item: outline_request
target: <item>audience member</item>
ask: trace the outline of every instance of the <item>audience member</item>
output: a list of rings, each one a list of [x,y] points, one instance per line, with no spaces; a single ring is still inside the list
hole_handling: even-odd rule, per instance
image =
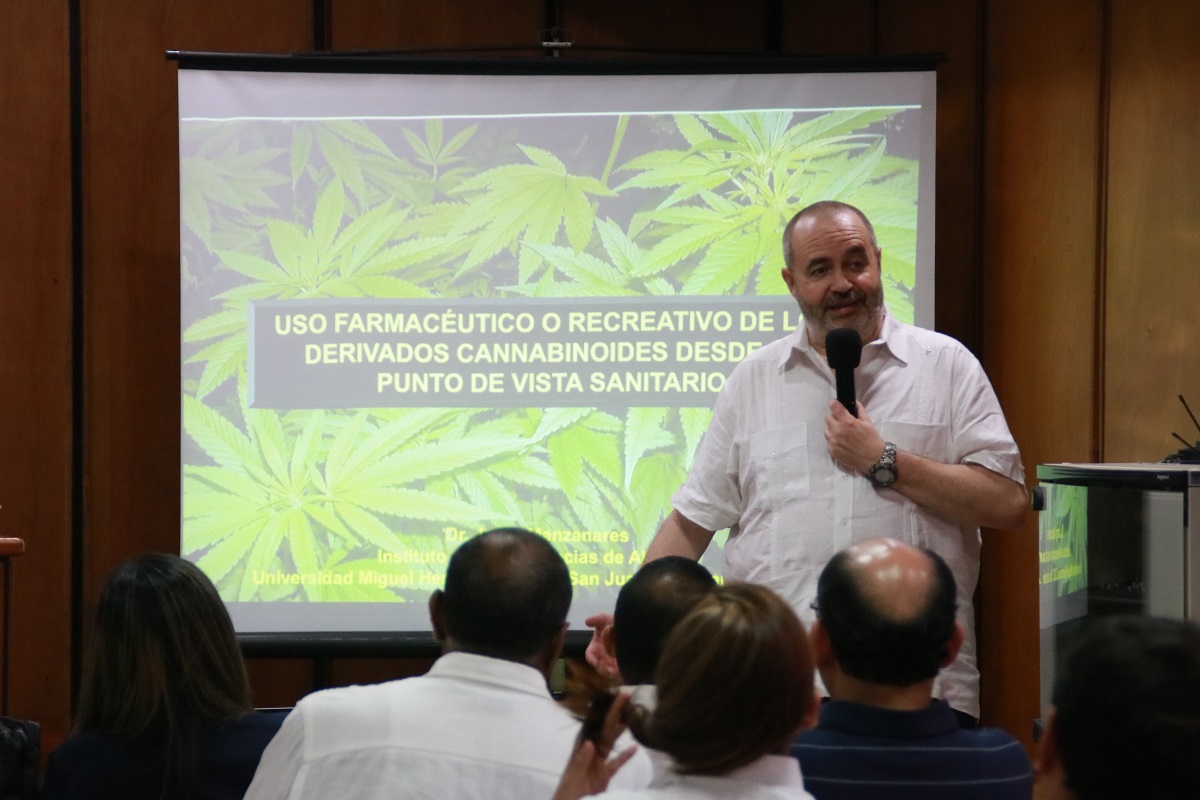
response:
[[[504,528],[483,533],[461,545],[448,562],[444,591],[434,591],[429,604],[434,632],[445,651],[426,675],[375,685],[330,689],[301,699],[264,755],[246,800],[270,798],[429,798],[534,800],[551,796],[581,726],[549,696],[547,677],[561,649],[572,592],[568,567],[544,537],[520,528]],[[616,777],[638,787],[649,780],[649,763],[643,756]]]
[[[657,704],[652,710],[619,699],[598,742],[582,742],[575,752],[554,798],[568,800],[599,792],[609,800],[641,798],[738,798],[742,800],[810,800],[797,762],[787,756],[788,746],[798,730],[814,722],[816,702],[812,653],[802,625],[788,604],[766,587],[734,584],[715,588],[668,636],[656,674]],[[647,747],[668,754],[674,764],[646,790],[604,792],[611,764],[620,764],[624,754],[609,762],[607,756],[620,726],[615,718],[623,712],[635,737]]]
[[[652,685],[665,641],[672,630],[716,585],[710,572],[694,560],[677,556],[670,556],[645,564],[622,586],[615,605],[613,625],[605,629],[604,638],[606,648],[614,655],[622,683],[632,686]]]
[[[612,622],[601,629],[599,638],[611,664],[611,670],[638,705],[652,709],[656,703],[655,675],[665,642],[672,630],[717,584],[710,572],[694,560],[676,556],[668,556],[644,565],[619,590]],[[645,752],[656,775],[667,769],[670,760],[663,754],[648,748]]]
[[[875,539],[856,544],[836,554],[820,574],[811,635],[816,662],[831,699],[820,707],[818,727],[800,734],[791,750],[801,763],[808,789],[820,800],[920,799],[1029,800],[1033,773],[1023,748],[1011,735],[996,729],[961,729],[958,715],[942,700],[933,699],[934,681],[940,670],[955,660],[965,632],[956,618],[956,587],[952,573],[942,558],[930,550],[914,548],[891,539]]]
[[[1194,623],[1143,616],[1120,616],[1104,619],[1085,632],[1064,661],[1057,680],[1037,763],[1037,787],[1040,800],[1127,800],[1140,797],[1158,800],[1194,800],[1200,797],[1200,629]]]
[[[147,554],[125,561],[109,576],[100,593],[91,645],[84,664],[75,731],[49,758],[44,800],[157,800],[238,800],[244,795],[263,751],[283,720],[282,714],[252,713],[250,684],[229,617],[213,584],[194,564],[169,554]]]

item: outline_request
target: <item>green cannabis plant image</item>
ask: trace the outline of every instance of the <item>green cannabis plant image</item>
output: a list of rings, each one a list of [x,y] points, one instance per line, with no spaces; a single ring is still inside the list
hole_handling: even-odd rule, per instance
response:
[[[437,577],[451,544],[443,531],[517,525],[553,533],[585,594],[610,573],[603,555],[617,549],[623,569],[636,568],[684,476],[710,416],[711,403],[648,407],[620,400],[583,407],[424,407],[416,400],[321,407],[265,405],[255,399],[256,345],[249,321],[256,308],[283,301],[295,308],[329,299],[406,301],[585,303],[596,298],[726,298],[731,309],[741,298],[787,295],[779,274],[781,229],[796,210],[814,200],[836,198],[857,205],[872,218],[883,251],[885,294],[892,314],[911,322],[916,269],[917,161],[905,130],[911,108],[875,108],[820,111],[611,115],[610,136],[598,137],[574,117],[542,117],[534,127],[503,116],[463,120],[238,120],[181,123],[182,298],[184,365],[183,552],[210,573],[226,600],[421,601],[428,597],[429,582],[262,581],[269,574],[352,576],[387,553],[419,553],[407,569]],[[624,533],[599,541],[572,532]]]

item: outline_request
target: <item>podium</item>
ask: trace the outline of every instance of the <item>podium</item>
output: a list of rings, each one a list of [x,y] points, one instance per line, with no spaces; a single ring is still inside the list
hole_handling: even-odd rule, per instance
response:
[[[11,559],[24,553],[26,544],[19,538],[0,538],[0,564],[3,570],[3,610],[0,619],[0,667],[0,715],[8,715],[8,688],[10,649],[9,635],[11,612],[11,594],[12,568]]]
[[[1039,594],[1041,665],[1041,709],[1049,705],[1058,659],[1091,618],[1128,613],[1200,620],[1200,465],[1151,463],[1097,464],[1057,463],[1038,466],[1034,506],[1039,512]]]

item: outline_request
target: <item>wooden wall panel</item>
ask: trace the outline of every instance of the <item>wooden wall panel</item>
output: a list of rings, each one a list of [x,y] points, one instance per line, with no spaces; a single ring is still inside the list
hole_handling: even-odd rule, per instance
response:
[[[983,302],[983,357],[1023,456],[1029,485],[1036,485],[1036,464],[1063,460],[1088,461],[1093,456],[1095,274],[1097,267],[1097,163],[1102,20],[1097,3],[1086,0],[1049,4],[1036,0],[1011,0],[988,5],[986,53]],[[1037,518],[1032,513],[1019,531],[987,534],[984,541],[984,574],[980,610],[985,632],[983,701],[987,719],[1030,741],[1030,724],[1038,715]]]
[[[894,0],[880,4],[880,52],[889,54],[938,53],[944,57],[938,68],[935,259],[937,264],[935,317],[937,330],[954,336],[978,354],[981,340],[981,327],[978,310],[981,209],[980,163],[982,3],[977,1],[937,0],[916,4]]]
[[[609,0],[599,3],[589,0],[564,0],[563,24],[567,38],[582,46],[596,46],[630,48],[634,55],[638,49],[679,52],[720,53],[760,52],[764,47],[764,36],[766,21],[765,2],[757,0],[734,4],[721,0],[694,0],[687,5],[685,13],[681,13],[681,7],[670,3],[657,3],[640,0]]]
[[[1200,80],[1200,4],[1167,0],[1113,0],[1112,7],[1111,107],[1108,170],[1108,225],[1105,288],[1103,460],[1109,461],[1156,461],[1183,446],[1169,436],[1174,430],[1195,443],[1200,435],[1176,398],[1181,392],[1200,415],[1200,265]]]
[[[781,24],[781,36],[783,51],[791,55],[812,56],[856,56],[873,53],[877,28],[876,0],[843,0],[837,3],[799,2],[784,2]]]
[[[10,715],[40,720],[51,728],[65,729],[69,712],[70,626],[70,572],[72,383],[71,378],[72,312],[69,53],[67,5],[39,0],[10,0],[0,6],[0,359],[0,536],[24,538],[28,553],[15,559],[11,638]]]
[[[500,2],[485,2],[462,0],[430,3],[419,0],[330,0],[332,50],[382,50],[429,49],[442,47],[471,48],[498,46],[536,46],[539,42],[538,32],[546,27],[543,0],[504,0]],[[518,56],[527,57],[528,52],[519,52]]]
[[[178,128],[176,106],[176,65],[164,59],[165,49],[258,52],[307,50],[311,37],[308,0],[272,0],[247,4],[233,0],[82,0],[84,140],[85,335],[85,454],[84,591],[87,615],[106,574],[121,558],[145,550],[178,551],[180,481]]]
[[[294,706],[298,700],[312,691],[314,686],[313,673],[313,662],[306,659],[283,659],[249,658],[246,663],[253,691],[253,702],[257,708],[285,708]]]
[[[159,0],[92,0],[83,4],[84,202],[85,220],[86,496],[85,549],[88,598],[92,598],[108,570],[124,556],[147,549],[177,550],[179,529],[179,293],[178,127],[176,105],[176,66],[163,57],[167,49],[249,52],[274,52],[304,49],[311,38],[306,0],[276,0],[251,4],[230,0],[163,2]]]
[[[333,685],[344,685],[378,683],[423,674],[428,670],[434,659],[430,658],[358,658],[356,659],[339,659],[332,666],[330,679]]]

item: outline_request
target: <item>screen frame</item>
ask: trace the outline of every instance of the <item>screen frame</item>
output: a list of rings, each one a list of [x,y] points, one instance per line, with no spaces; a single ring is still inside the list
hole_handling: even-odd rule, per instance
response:
[[[767,56],[743,54],[638,58],[486,58],[432,57],[416,54],[395,55],[330,53],[264,54],[168,50],[165,58],[176,63],[179,69],[215,71],[447,75],[575,76],[610,75],[750,75],[757,74],[935,72],[945,57],[940,54],[828,57]],[[429,630],[399,630],[372,632],[310,631],[240,632],[236,635],[247,657],[436,657],[442,648]],[[568,634],[565,653],[579,658],[591,637],[586,630],[572,629]],[[932,326],[932,307],[925,313]],[[929,287],[931,307],[934,291]]]

